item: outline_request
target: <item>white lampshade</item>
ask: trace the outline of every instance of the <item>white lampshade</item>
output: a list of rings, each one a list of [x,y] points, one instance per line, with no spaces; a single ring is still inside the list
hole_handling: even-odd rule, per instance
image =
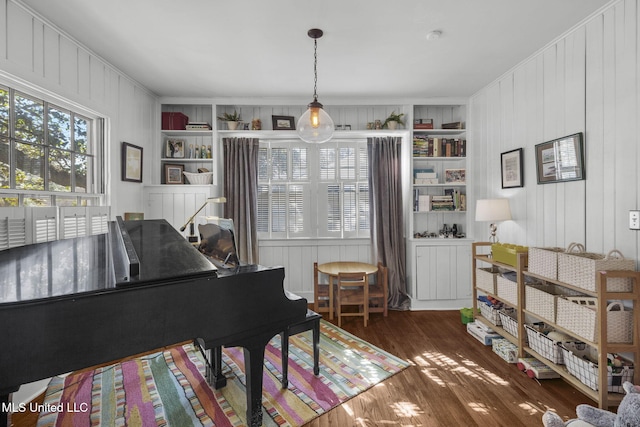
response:
[[[508,199],[483,199],[477,200],[476,209],[476,221],[498,221],[511,220],[512,218]]]
[[[308,143],[323,143],[328,141],[332,138],[334,131],[334,122],[326,111],[321,107],[316,107],[311,105],[304,114],[299,119],[296,128],[298,134],[301,139]]]
[[[511,220],[512,218],[508,199],[483,199],[477,200],[476,207],[476,221],[484,221],[491,222],[490,227],[490,241],[494,243],[498,242],[496,221],[500,221]]]

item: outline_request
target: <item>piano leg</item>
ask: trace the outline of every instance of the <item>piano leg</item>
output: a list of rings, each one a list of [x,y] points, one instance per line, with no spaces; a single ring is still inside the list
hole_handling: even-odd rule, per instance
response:
[[[7,427],[9,424],[9,420],[11,409],[9,405],[9,399],[10,395],[0,395],[0,427]]]
[[[215,348],[206,350],[206,359],[207,364],[206,369],[206,379],[209,384],[217,390],[226,386],[227,382],[226,377],[222,373],[222,347],[215,347]]]
[[[287,329],[280,334],[281,340],[281,362],[282,376],[282,380],[281,384],[284,389],[288,388],[288,363],[289,345],[288,340],[289,342],[289,334]]]
[[[262,424],[262,397],[263,375],[263,368],[265,349],[266,343],[248,347],[244,347],[244,354],[246,377],[247,403],[247,421],[250,426],[255,427],[260,427]]]

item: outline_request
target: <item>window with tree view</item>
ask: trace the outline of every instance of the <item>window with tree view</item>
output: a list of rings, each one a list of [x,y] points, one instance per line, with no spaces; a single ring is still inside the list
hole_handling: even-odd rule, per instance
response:
[[[261,141],[259,158],[258,193],[258,233],[261,238],[367,238],[369,234],[369,213],[368,170],[366,140],[336,140],[320,145],[307,144],[297,140],[285,141]]]
[[[97,173],[99,160],[96,121],[78,113],[6,87],[0,87],[0,206],[50,206],[57,205],[82,206],[99,204],[100,191]]]

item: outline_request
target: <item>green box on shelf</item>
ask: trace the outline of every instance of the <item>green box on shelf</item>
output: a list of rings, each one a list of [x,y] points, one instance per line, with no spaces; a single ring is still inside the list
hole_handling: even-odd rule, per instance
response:
[[[517,267],[517,259],[519,253],[528,253],[528,247],[512,244],[495,243],[491,245],[492,251],[492,257],[494,261],[509,265],[513,267]]]

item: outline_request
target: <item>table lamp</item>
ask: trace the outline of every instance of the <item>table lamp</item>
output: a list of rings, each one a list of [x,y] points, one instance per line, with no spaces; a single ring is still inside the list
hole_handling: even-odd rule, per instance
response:
[[[188,241],[192,243],[198,243],[198,238],[195,234],[195,226],[193,221],[197,214],[203,209],[210,203],[226,203],[226,197],[222,196],[220,197],[213,197],[207,198],[205,202],[187,221],[180,229],[181,232],[184,232],[187,226],[190,226]]]
[[[495,243],[499,241],[497,235],[497,226],[494,222],[507,220],[511,220],[512,218],[508,199],[485,199],[477,200],[476,209],[476,221],[486,221],[491,222],[490,227],[490,242]]]

